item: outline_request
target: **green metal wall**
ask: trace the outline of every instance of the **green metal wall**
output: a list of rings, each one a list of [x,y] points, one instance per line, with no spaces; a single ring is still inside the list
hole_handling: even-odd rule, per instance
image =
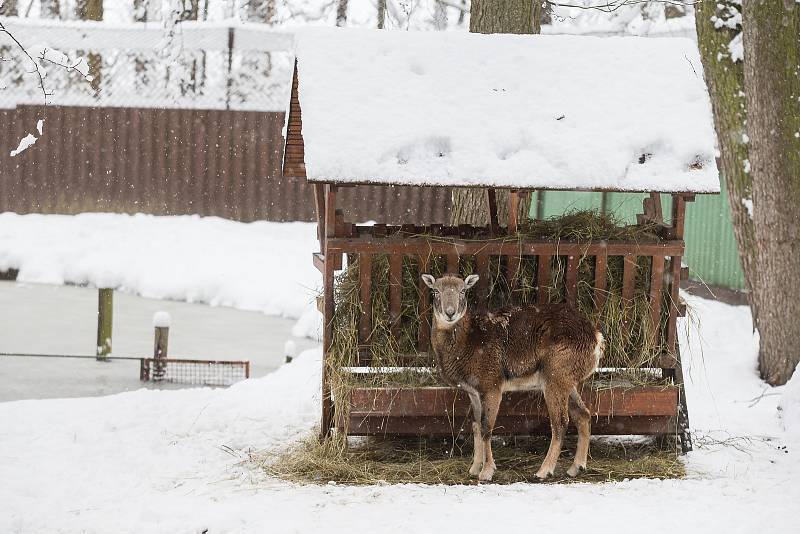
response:
[[[686,253],[683,261],[690,267],[690,277],[710,285],[718,285],[736,289],[744,289],[744,281],[732,227],[726,193],[724,189],[720,195],[697,195],[695,202],[687,204],[687,216],[685,229]],[[600,209],[602,204],[602,193],[581,193],[548,191],[542,193],[542,213],[544,217],[558,216],[566,211],[588,209]],[[647,195],[636,193],[607,193],[606,198],[606,209],[629,223],[635,222],[636,214],[642,212],[642,199]],[[671,211],[671,196],[664,194],[661,199],[665,216],[669,218]],[[531,215],[535,214],[536,205],[532,204]]]

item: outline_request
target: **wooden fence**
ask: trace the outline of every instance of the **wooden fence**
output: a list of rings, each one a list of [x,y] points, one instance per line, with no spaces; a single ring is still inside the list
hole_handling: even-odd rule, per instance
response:
[[[281,176],[284,113],[213,110],[44,106],[19,106],[0,113],[0,210],[20,213],[139,212],[161,215],[197,214],[238,220],[313,221],[315,212],[312,189],[305,181]],[[360,221],[378,218],[395,223],[414,221],[446,223],[451,199],[447,189],[381,188],[344,188],[341,206]],[[34,146],[14,157],[9,154],[28,133],[36,135],[37,120],[44,119],[44,134]]]

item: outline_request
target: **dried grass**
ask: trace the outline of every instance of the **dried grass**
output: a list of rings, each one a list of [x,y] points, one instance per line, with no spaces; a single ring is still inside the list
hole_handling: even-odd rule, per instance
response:
[[[279,456],[263,455],[257,458],[258,465],[269,475],[300,483],[325,484],[332,482],[359,485],[408,483],[431,484],[469,484],[474,482],[468,474],[472,453],[469,439],[435,439],[421,438],[389,439],[374,437],[357,439],[351,438],[348,447],[341,437],[322,441],[312,438]],[[672,442],[666,444],[650,439],[627,440],[594,438],[591,445],[587,472],[575,479],[567,477],[565,472],[572,460],[571,454],[562,454],[554,477],[547,483],[593,482],[597,483],[637,478],[681,478],[685,475],[684,467]],[[495,438],[493,453],[498,468],[492,483],[509,484],[520,482],[538,482],[533,475],[543,461],[550,439],[536,438]],[[567,437],[564,448],[572,453],[575,449],[575,437]]]

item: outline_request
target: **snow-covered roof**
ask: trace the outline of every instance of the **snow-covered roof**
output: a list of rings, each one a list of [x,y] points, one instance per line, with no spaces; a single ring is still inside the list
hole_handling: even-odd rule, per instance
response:
[[[296,33],[298,90],[306,178],[312,181],[453,186],[474,185],[520,188],[719,192],[712,115],[696,45],[686,38],[485,35],[449,32],[417,32],[352,29],[308,28]]]

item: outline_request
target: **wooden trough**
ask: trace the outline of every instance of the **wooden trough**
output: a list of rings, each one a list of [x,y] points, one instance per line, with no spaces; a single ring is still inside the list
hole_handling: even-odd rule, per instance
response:
[[[455,188],[473,186],[474,181],[460,180],[457,176],[438,183],[434,175],[421,183],[398,176],[381,176],[362,182],[351,177],[331,179],[309,171],[322,152],[311,154],[317,148],[304,141],[303,122],[309,120],[304,107],[304,68],[316,82],[314,47],[300,43],[289,104],[283,175],[307,178],[314,186],[320,250],[312,260],[323,276],[324,300],[324,358],[329,354],[333,337],[335,273],[343,268],[345,257],[359,264],[361,314],[358,321],[359,349],[367,346],[373,325],[371,264],[379,254],[389,257],[389,312],[392,329],[400,329],[403,258],[414,258],[420,272],[428,272],[432,256],[446,258],[446,272],[457,273],[462,262],[471,262],[480,278],[476,288],[478,308],[487,309],[490,262],[501,262],[508,287],[514,287],[523,257],[537,257],[537,278],[542,288],[550,279],[551,257],[566,257],[564,299],[574,305],[578,294],[578,268],[581,261],[590,261],[594,271],[594,305],[602,309],[608,285],[607,267],[611,256],[624,257],[622,301],[633,299],[638,259],[647,257],[650,270],[648,299],[656,336],[664,336],[665,350],[655,361],[654,370],[671,385],[658,387],[627,384],[584,388],[583,397],[592,414],[593,434],[623,434],[678,435],[684,450],[691,449],[686,401],[682,388],[683,378],[677,340],[677,319],[685,312],[678,295],[679,283],[688,273],[682,266],[686,204],[694,200],[696,192],[714,192],[707,184],[694,188],[689,179],[679,187],[651,187],[637,224],[656,225],[658,240],[576,242],[527,239],[519,233],[518,204],[534,189],[588,190],[583,187],[549,187],[546,179],[532,178],[527,187],[503,183],[502,179],[486,179],[484,191],[490,222],[484,229],[466,225],[424,224],[354,224],[336,204],[340,187],[359,187],[363,182],[388,187],[440,184]],[[467,421],[469,402],[464,392],[445,387],[382,388],[355,387],[346,399],[332,399],[330,377],[323,363],[321,432],[324,437],[334,428],[346,429],[349,435],[404,435],[449,436],[472,431]],[[550,434],[546,413],[540,393],[514,392],[504,396],[495,433],[517,435]],[[413,367],[430,362],[430,294],[418,279],[420,321],[415,354],[407,355],[403,364]],[[508,189],[509,219],[498,221],[497,189]],[[325,124],[333,118],[313,105],[322,88],[309,92],[310,109],[321,115],[315,125]],[[364,94],[359,109],[345,109],[349,116],[377,112],[369,108],[370,94]],[[661,191],[672,195],[670,223],[666,223],[662,212]],[[711,161],[686,162],[688,172],[716,165]],[[348,145],[349,137],[324,140],[329,146]],[[369,366],[367,351],[359,350],[358,365]],[[538,303],[549,302],[549,292],[539,291]],[[347,402],[346,409],[334,410],[334,402]],[[589,190],[612,191],[620,189],[604,186]],[[648,153],[637,157],[639,165],[650,157]],[[329,33],[324,41],[330,44],[337,34]],[[336,63],[336,56],[326,56],[326,61]],[[665,307],[668,311],[667,321],[661,320]],[[314,143],[323,144],[317,132]]]

